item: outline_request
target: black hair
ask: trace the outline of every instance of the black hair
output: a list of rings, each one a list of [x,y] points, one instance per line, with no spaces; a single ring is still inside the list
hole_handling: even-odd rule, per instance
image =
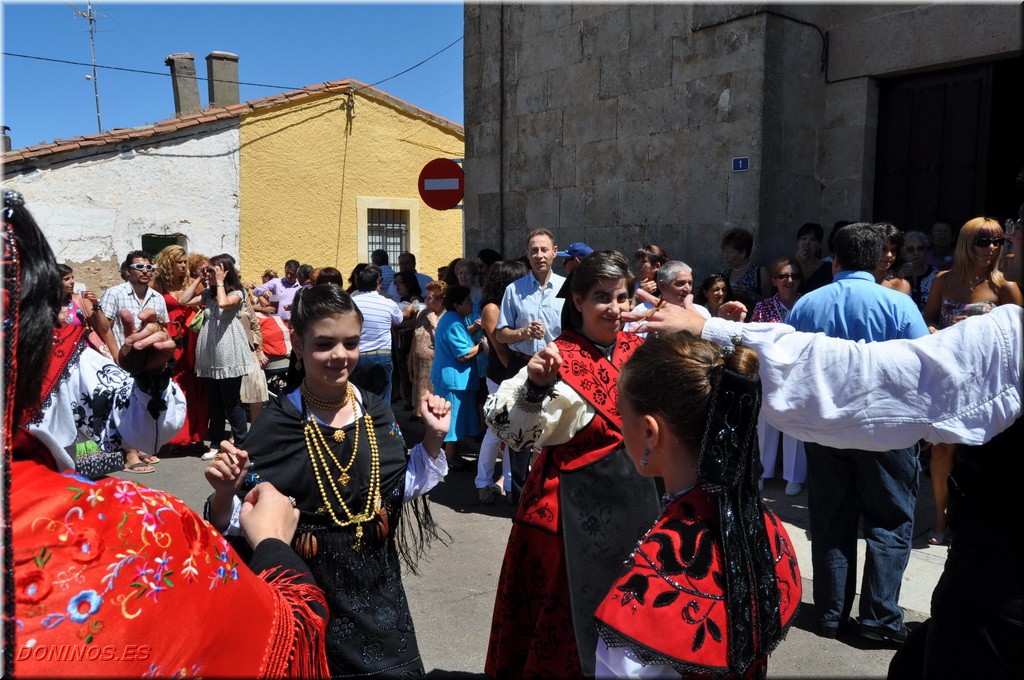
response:
[[[904,248],[904,234],[899,228],[892,224],[887,222],[883,222],[875,224],[883,230],[884,238],[883,245],[887,242],[892,242],[895,247],[894,251],[895,259],[886,274],[890,277],[897,275],[905,263]]]
[[[831,231],[830,232],[827,245],[830,253],[835,253],[835,237],[839,231],[853,223],[846,220],[840,220],[835,222]]]
[[[73,273],[73,269],[67,265],[62,263],[58,263],[57,266],[58,272],[61,279],[68,275]]]
[[[725,298],[723,302],[730,301],[735,299],[733,291],[728,277],[720,273],[715,273],[704,278],[694,294],[696,304],[706,305],[708,301],[707,292],[716,282],[724,282],[725,286]]]
[[[12,275],[20,278],[20,289],[17,301],[10,301],[18,305],[18,316],[5,309],[4,335],[13,334],[14,328],[7,327],[17,319],[18,344],[16,348],[5,347],[5,351],[14,350],[17,369],[14,400],[14,413],[20,416],[31,414],[40,402],[42,383],[52,352],[55,320],[63,298],[62,281],[54,255],[45,237],[29,211],[23,204],[8,203],[5,191],[5,209],[10,210],[10,216],[5,220],[11,223],[14,243],[18,256],[17,271],[5,271],[5,287],[10,285],[6,278]],[[13,376],[5,375],[5,382]]]
[[[837,259],[842,270],[851,271],[862,271],[873,272],[879,261],[886,236],[886,230],[880,225],[874,225],[862,222],[848,225],[834,233],[834,254]]]
[[[293,300],[290,322],[291,328],[297,335],[301,336],[317,321],[325,317],[349,314],[355,314],[361,327],[363,320],[363,315],[352,299],[350,295],[339,287],[331,285],[318,285],[299,289]]]
[[[387,251],[383,249],[376,249],[371,254],[371,263],[378,266],[389,265],[389,257]]]
[[[367,263],[357,263],[353,268],[347,280],[348,286],[345,292],[352,293],[358,291],[357,282],[358,277],[361,272],[370,265]]]
[[[143,250],[131,250],[126,256],[120,267],[121,278],[127,281],[127,270],[129,265],[133,264],[133,260],[138,259],[144,259],[152,264],[153,260],[152,256],[147,252]]]
[[[726,231],[721,238],[720,247],[729,247],[735,250],[744,252],[744,258],[750,258],[754,241],[753,234],[749,231],[740,227],[736,227]]]
[[[291,259],[285,262],[284,268],[287,274],[287,269],[292,269],[297,270],[301,264],[296,259]]]
[[[502,260],[493,264],[487,274],[482,289],[482,305],[493,304],[500,306],[505,290],[512,282],[526,275],[530,270],[526,265],[517,260]]]
[[[444,308],[449,311],[454,311],[456,305],[464,302],[471,294],[471,290],[467,287],[459,285],[454,285],[447,288],[444,299]]]
[[[309,264],[303,264],[298,267],[297,272],[297,276],[302,278],[308,281],[313,271],[313,266]]]
[[[355,273],[355,280],[356,290],[360,292],[376,291],[382,280],[382,273],[380,268],[374,265],[368,265],[357,273]]]
[[[487,266],[490,266],[503,260],[503,256],[498,252],[492,249],[487,248],[479,250],[477,257],[481,262]]]
[[[798,240],[808,234],[812,234],[818,241],[822,241],[824,237],[823,227],[819,223],[811,222],[806,222],[798,230],[796,238]]]
[[[226,271],[224,283],[225,293],[243,289],[235,267],[235,259],[229,254],[223,253],[209,258],[210,266],[222,265]]]
[[[613,279],[624,279],[628,290],[632,285],[632,276],[627,259],[620,252],[612,250],[598,250],[583,258],[573,271],[572,276],[571,290],[574,295],[578,294],[585,297],[599,281]],[[571,304],[570,300],[567,304]]]
[[[419,283],[418,277],[412,272],[399,271],[395,273],[394,282],[401,281],[405,284],[406,294],[402,297],[403,301],[410,301],[412,297],[422,299],[424,295]]]

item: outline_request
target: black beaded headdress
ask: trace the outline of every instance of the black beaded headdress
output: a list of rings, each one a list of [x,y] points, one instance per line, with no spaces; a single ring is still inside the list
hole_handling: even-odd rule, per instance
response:
[[[711,369],[712,395],[707,424],[698,461],[698,483],[718,498],[725,577],[730,668],[747,668],[753,660],[772,651],[783,636],[779,610],[780,597],[776,580],[776,574],[764,520],[764,508],[757,484],[763,469],[760,462],[757,429],[761,400],[761,387],[759,377],[747,377],[720,364]],[[723,358],[727,359],[735,350],[730,346],[723,349]],[[739,345],[739,337],[732,342]]]
[[[4,674],[9,675],[13,671],[14,637],[15,624],[14,611],[12,528],[10,517],[10,471],[13,460],[13,440],[18,418],[15,412],[17,385],[17,356],[21,287],[20,256],[11,221],[14,209],[23,205],[24,201],[20,193],[5,188],[3,192],[3,260],[4,278],[2,303],[3,326],[4,402],[3,440],[4,472],[4,487],[9,492],[3,493],[3,550],[4,572],[7,576],[4,582]]]

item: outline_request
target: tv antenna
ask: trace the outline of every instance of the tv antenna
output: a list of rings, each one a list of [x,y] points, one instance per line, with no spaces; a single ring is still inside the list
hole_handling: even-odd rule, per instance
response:
[[[82,10],[73,7],[75,14],[80,17],[89,21],[89,30],[91,51],[92,75],[85,78],[92,81],[94,88],[95,103],[98,133],[103,133],[101,120],[97,73],[95,53],[95,38],[96,16],[92,6],[91,0],[87,1],[87,11],[83,12]]]

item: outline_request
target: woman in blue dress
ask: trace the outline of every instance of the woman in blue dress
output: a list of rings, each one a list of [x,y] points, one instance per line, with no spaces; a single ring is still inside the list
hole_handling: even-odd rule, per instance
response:
[[[487,352],[486,337],[477,342],[471,337],[479,328],[479,321],[467,326],[465,320],[474,311],[471,290],[465,286],[458,285],[447,288],[444,300],[445,313],[438,319],[434,341],[434,358],[431,373],[434,392],[451,402],[451,426],[445,438],[445,454],[450,468],[457,469],[467,468],[469,464],[457,454],[457,442],[464,437],[474,436],[480,433],[480,426],[476,404],[476,394],[479,384],[476,358],[478,354]]]

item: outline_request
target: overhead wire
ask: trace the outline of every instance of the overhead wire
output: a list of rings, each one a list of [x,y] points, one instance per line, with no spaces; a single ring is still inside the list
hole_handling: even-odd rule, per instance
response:
[[[314,92],[319,91],[305,87],[292,86],[221,79],[212,79],[198,75],[186,77],[204,81],[222,82],[255,87],[260,87],[290,91]],[[415,64],[395,74],[367,85],[353,89],[357,92],[384,83],[407,73],[421,66],[438,56],[463,40],[463,35],[454,41],[435,53]],[[79,66],[93,67],[91,63],[4,51],[2,55],[6,56],[48,62]],[[170,72],[155,71],[126,67],[95,64],[95,68],[114,71],[171,77]]]

